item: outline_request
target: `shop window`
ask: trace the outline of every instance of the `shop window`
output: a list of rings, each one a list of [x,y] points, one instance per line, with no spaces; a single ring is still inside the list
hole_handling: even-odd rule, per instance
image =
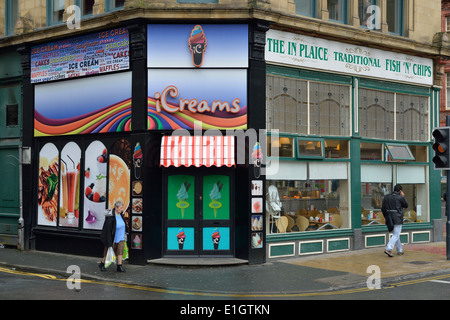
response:
[[[349,158],[349,141],[347,140],[325,140],[324,144],[325,152],[325,158]]]
[[[53,25],[64,22],[63,21],[63,16],[65,9],[65,1],[63,0],[47,0],[47,10],[48,14],[47,16],[48,22],[47,20],[48,25]]]
[[[308,134],[308,100],[307,81],[296,79],[292,79],[275,76],[267,76],[267,106],[266,111],[267,125],[267,129],[277,129],[281,132],[287,132],[303,134]]]
[[[360,88],[359,91],[359,111],[360,133],[362,137],[378,138],[383,139],[394,139],[394,93]]]
[[[343,23],[347,23],[348,18],[348,12],[347,14],[348,6],[348,1],[346,0],[328,0],[327,3],[327,7],[329,14],[329,19],[334,21]]]
[[[304,139],[298,138],[297,141],[297,147],[296,154],[297,158],[316,158],[323,159],[324,157],[324,141],[321,139]]]
[[[375,143],[361,142],[360,145],[360,156],[361,160],[380,160],[380,162],[383,158],[383,145],[380,143]]]
[[[287,78],[268,74],[266,84],[267,84],[266,95],[266,126],[268,130],[277,129],[281,132],[301,134],[309,134],[343,136],[350,136],[350,86],[307,81],[306,80]]]
[[[378,5],[378,0],[358,0],[358,13],[360,21],[360,26],[366,28],[374,30],[381,30],[381,11]]]
[[[294,147],[295,138],[289,137],[274,137],[268,136],[267,139],[267,146],[268,148],[267,153],[269,157],[277,157],[275,156],[283,157],[287,157],[291,158],[295,156],[294,155],[295,145]]]
[[[396,140],[403,140],[428,141],[428,129],[429,131],[428,122],[428,97],[402,94],[396,94]]]
[[[296,14],[301,15],[303,15],[311,17],[316,17],[316,0],[294,0],[295,6]]]
[[[403,144],[396,144],[386,143],[385,146],[385,152],[386,150],[385,159],[387,161],[407,161],[407,160],[411,161],[415,160],[413,155],[408,146],[409,145]]]
[[[318,135],[349,135],[350,127],[350,91],[348,86],[323,83],[310,82],[310,120],[311,124],[310,133]]]
[[[300,176],[293,174],[288,176],[286,171],[284,175],[282,168],[285,164],[280,164],[281,175],[269,177],[266,184],[267,188],[266,205],[268,226],[267,234],[313,231],[335,230],[349,227],[349,188],[346,163],[299,162],[299,171],[304,173]],[[286,163],[290,168],[292,173],[293,167]]]
[[[409,165],[397,165],[396,172],[396,183],[401,184],[403,189],[402,190],[408,203],[408,208],[404,209],[404,223],[408,223],[429,221],[428,199],[428,195],[427,166]]]
[[[388,32],[399,35],[403,35],[403,27],[404,19],[403,21],[404,13],[404,7],[403,0],[390,0],[386,2],[386,12],[387,18],[386,16],[388,27]]]
[[[427,146],[419,145],[409,145],[409,148],[414,158],[414,161],[417,162],[428,162],[428,148]]]
[[[19,16],[19,1],[17,0],[6,0],[5,5],[6,6],[5,11],[6,24],[5,27],[6,27],[5,34],[6,36],[14,34],[15,25],[17,20]]]

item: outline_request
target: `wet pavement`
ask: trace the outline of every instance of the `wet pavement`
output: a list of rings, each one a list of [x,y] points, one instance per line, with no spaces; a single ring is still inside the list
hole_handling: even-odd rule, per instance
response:
[[[229,265],[216,266],[196,264],[189,266],[189,260],[179,261],[182,265],[174,265],[162,260],[142,266],[130,265],[124,262],[125,273],[117,273],[114,264],[105,272],[101,272],[97,266],[101,258],[79,256],[36,251],[21,251],[7,246],[0,250],[0,268],[7,268],[45,274],[56,274],[62,277],[69,277],[68,267],[74,265],[80,268],[81,278],[116,283],[163,289],[165,293],[175,292],[179,295],[187,294],[221,299],[246,298],[252,299],[265,298],[279,298],[290,295],[294,296],[306,293],[318,293],[367,287],[367,281],[376,269],[379,273],[382,287],[394,282],[421,277],[450,273],[450,262],[446,256],[446,242],[434,242],[436,243],[404,244],[405,255],[389,258],[383,252],[383,247],[327,254],[307,256],[293,259],[271,260],[261,265],[250,265],[236,261]]]

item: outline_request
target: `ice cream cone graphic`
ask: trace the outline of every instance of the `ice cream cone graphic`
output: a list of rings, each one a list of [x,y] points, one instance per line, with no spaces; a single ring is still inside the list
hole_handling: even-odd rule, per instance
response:
[[[220,239],[220,234],[217,228],[215,228],[213,233],[212,235],[212,239],[215,251],[216,250],[217,250],[219,245]]]
[[[188,41],[190,50],[192,54],[192,59],[194,66],[199,67],[202,65],[203,61],[203,55],[206,48],[207,42],[207,40],[203,31],[202,27],[200,25],[196,25],[192,30]]]
[[[177,202],[176,207],[181,209],[181,218],[184,219],[184,217],[185,209],[189,207],[189,203],[186,201],[188,198],[188,190],[190,186],[190,184],[185,181],[186,182],[182,183],[180,188],[177,194],[178,204]]]
[[[185,237],[186,237],[183,228],[179,229],[177,236],[178,245],[180,250],[182,250],[184,245]]]
[[[218,182],[214,184],[213,188],[211,191],[209,196],[211,200],[209,207],[213,209],[214,211],[214,219],[218,218],[217,217],[217,210],[222,207],[222,203],[218,201],[221,199],[221,196],[220,192],[223,186],[224,185],[219,182],[221,181],[218,181]]]

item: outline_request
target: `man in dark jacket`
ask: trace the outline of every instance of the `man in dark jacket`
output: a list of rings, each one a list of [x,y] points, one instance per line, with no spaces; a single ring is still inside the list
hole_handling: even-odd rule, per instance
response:
[[[408,204],[404,196],[401,185],[398,184],[394,186],[394,190],[391,194],[387,195],[383,198],[382,207],[381,209],[386,221],[389,232],[393,231],[393,234],[384,251],[389,257],[393,257],[392,252],[395,244],[398,255],[403,255],[403,250],[402,245],[400,239],[400,234],[402,229],[403,219],[403,208],[407,208]]]

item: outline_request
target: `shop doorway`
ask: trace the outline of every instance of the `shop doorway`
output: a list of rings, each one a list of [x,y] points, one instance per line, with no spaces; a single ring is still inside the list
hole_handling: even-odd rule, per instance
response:
[[[175,255],[204,256],[234,256],[234,237],[232,201],[232,174],[222,172],[211,174],[192,172],[179,172],[173,173],[168,173],[165,180],[165,210],[163,240],[165,251],[165,256]]]

